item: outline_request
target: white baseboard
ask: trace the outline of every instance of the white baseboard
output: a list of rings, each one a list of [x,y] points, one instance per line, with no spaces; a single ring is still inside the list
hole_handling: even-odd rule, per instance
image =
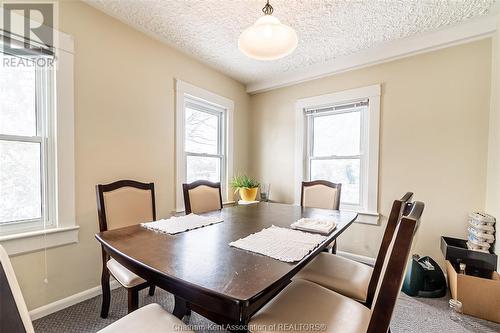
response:
[[[33,310],[29,311],[30,316],[32,321],[43,317],[66,308],[99,295],[103,293],[100,285],[83,291],[65,298],[42,306]],[[111,291],[121,286],[116,280],[110,280],[110,285]]]
[[[348,252],[341,251],[337,251],[337,255],[356,261],[367,264],[371,266],[374,266],[376,261],[375,258],[373,258],[356,254]]]

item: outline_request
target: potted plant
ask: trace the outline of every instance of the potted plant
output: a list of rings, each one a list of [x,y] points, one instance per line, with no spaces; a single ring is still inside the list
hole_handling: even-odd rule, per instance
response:
[[[255,201],[257,195],[257,191],[260,184],[256,180],[249,177],[245,175],[238,175],[233,178],[230,184],[235,191],[235,194],[238,190],[243,201]]]

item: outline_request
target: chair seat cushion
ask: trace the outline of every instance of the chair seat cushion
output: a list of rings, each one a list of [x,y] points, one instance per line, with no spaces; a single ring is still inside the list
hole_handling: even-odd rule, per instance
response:
[[[129,333],[146,332],[150,333],[157,332],[193,332],[180,320],[163,309],[160,305],[153,303],[138,309],[106,327],[98,332],[105,333]]]
[[[143,283],[146,281],[129,270],[115,260],[111,259],[107,262],[107,266],[110,272],[118,282],[127,288],[131,288]]]
[[[250,331],[255,333],[266,332],[318,332],[341,333],[366,332],[372,312],[360,303],[316,284],[305,280],[295,280],[253,316],[249,324]]]
[[[366,301],[368,288],[373,269],[367,265],[348,259],[339,256],[326,253],[321,253],[293,278],[295,279],[302,279],[310,281],[348,297],[364,302]]]

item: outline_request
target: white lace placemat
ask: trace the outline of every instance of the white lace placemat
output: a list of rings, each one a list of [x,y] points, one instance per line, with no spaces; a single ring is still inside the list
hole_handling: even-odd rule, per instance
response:
[[[292,262],[299,261],[318,246],[326,237],[318,234],[314,234],[286,228],[277,227],[273,225],[256,233],[250,235],[246,237],[230,243],[229,245],[238,248],[265,255],[278,260],[286,262]]]
[[[171,234],[174,234],[198,228],[213,224],[222,222],[224,220],[218,216],[202,216],[194,214],[190,214],[183,216],[173,216],[168,219],[164,219],[156,221],[144,223],[141,223],[141,226],[154,231]]]

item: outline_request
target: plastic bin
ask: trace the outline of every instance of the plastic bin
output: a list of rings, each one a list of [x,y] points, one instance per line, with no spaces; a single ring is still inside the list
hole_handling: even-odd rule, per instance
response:
[[[486,253],[470,250],[467,247],[467,240],[443,236],[441,238],[441,250],[446,260],[449,260],[453,264],[457,263],[457,259],[469,266],[491,271],[496,271],[497,267],[497,254]]]

